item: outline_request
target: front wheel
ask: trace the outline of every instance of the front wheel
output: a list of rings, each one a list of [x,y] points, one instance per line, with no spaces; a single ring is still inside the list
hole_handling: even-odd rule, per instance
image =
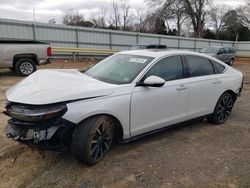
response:
[[[234,99],[232,95],[229,93],[224,93],[219,99],[214,110],[213,114],[211,116],[208,120],[213,123],[216,124],[221,124],[225,122],[228,118],[231,113],[234,103]]]
[[[102,160],[108,152],[111,146],[112,141],[114,137],[114,126],[115,122],[114,121],[110,116],[103,115],[101,116],[97,116],[90,118],[83,122],[78,125],[75,129],[72,136],[71,149],[72,153],[77,160],[86,164],[91,165],[95,164]]]
[[[229,61],[229,65],[232,66],[234,62],[234,59],[232,59]]]

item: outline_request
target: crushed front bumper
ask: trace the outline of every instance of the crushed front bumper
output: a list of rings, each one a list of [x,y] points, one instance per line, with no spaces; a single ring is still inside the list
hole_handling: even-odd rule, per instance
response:
[[[62,148],[69,143],[70,143],[71,137],[71,129],[73,132],[74,125],[70,122],[67,121],[63,119],[57,120],[56,122],[36,123],[37,124],[31,123],[23,122],[11,119],[7,123],[5,131],[7,137],[19,142],[30,145],[34,145],[42,149],[51,150],[57,150]]]

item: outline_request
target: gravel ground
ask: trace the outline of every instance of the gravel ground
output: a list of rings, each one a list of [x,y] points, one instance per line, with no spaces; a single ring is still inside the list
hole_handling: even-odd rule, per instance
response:
[[[0,113],[0,187],[61,187],[115,187],[164,187],[226,187],[231,188],[250,187],[250,114],[250,62],[243,61],[239,61],[233,66],[243,71],[245,78],[244,90],[241,97],[237,101],[230,118],[225,124],[218,126],[213,125],[205,121],[201,121],[152,135],[128,144],[120,145],[114,144],[110,153],[103,161],[96,165],[91,167],[81,164],[75,160],[69,152],[60,152],[42,151],[22,145],[6,138],[4,132],[4,127],[6,123],[7,117]],[[2,69],[0,72],[0,108],[4,107],[5,99],[4,92],[10,87],[22,79],[7,69]],[[41,68],[75,68],[84,69],[90,65],[93,60],[86,60],[81,62],[63,61],[56,61],[49,65],[38,67]]]

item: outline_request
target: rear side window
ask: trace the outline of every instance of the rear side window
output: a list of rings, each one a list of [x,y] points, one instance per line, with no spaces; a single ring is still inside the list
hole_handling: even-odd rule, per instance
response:
[[[212,63],[213,63],[215,70],[215,74],[219,74],[224,72],[225,68],[224,66],[220,64],[213,61]]]
[[[203,76],[210,75],[214,74],[214,69],[212,63],[207,59],[202,57],[194,56],[186,56],[187,63],[189,68],[189,76],[192,77]]]
[[[146,78],[153,75],[156,76],[160,77],[166,81],[172,80],[181,79],[183,75],[182,63],[181,58],[180,56],[171,56],[173,57],[168,57],[161,60],[154,65],[147,73],[144,78]]]

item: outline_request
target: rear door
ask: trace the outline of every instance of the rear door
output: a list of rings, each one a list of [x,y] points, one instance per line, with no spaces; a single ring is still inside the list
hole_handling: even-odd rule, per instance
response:
[[[214,109],[216,103],[218,99],[223,92],[224,89],[223,86],[224,79],[222,74],[216,74],[214,66],[210,60],[202,57],[190,55],[185,55],[185,61],[187,65],[189,74],[188,84],[189,88],[188,109],[188,119],[192,119],[195,118],[212,113]]]

